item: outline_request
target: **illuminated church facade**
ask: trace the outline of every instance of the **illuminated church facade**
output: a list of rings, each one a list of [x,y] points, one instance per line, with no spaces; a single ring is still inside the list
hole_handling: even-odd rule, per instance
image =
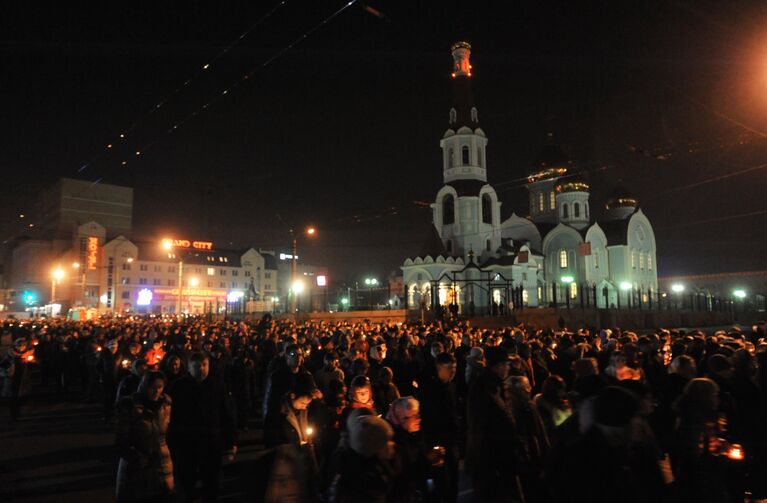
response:
[[[471,46],[464,41],[452,45],[453,104],[449,112],[449,126],[441,140],[444,184],[431,205],[434,233],[418,256],[408,257],[401,266],[407,293],[407,305],[412,309],[454,305],[463,313],[480,313],[522,307],[581,305],[592,307],[640,307],[657,299],[656,241],[651,223],[639,207],[637,199],[623,188],[617,188],[609,198],[600,221],[595,221],[590,202],[590,188],[560,148],[550,144],[545,146],[536,160],[527,181],[529,196],[529,215],[501,217],[501,203],[494,188],[488,183],[486,153],[488,138],[479,125],[478,109],[474,106],[470,85],[472,70],[470,62]]]

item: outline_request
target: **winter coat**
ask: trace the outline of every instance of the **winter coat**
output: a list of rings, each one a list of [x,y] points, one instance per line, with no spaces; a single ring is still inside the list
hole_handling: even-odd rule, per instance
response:
[[[143,394],[135,394],[122,400],[118,420],[116,442],[120,457],[117,474],[116,493],[118,502],[137,501],[170,493],[174,490],[173,467],[170,453],[166,441],[166,435],[171,415],[172,401],[167,395],[162,395],[157,403],[150,403]]]
[[[345,449],[338,455],[338,462],[339,470],[335,482],[334,490],[335,494],[334,503],[386,503],[386,497],[391,477],[391,470],[388,464],[380,460],[376,457],[364,458],[351,449]]]
[[[425,482],[432,466],[425,454],[431,449],[424,441],[420,431],[415,433],[409,433],[398,426],[392,425],[394,431],[395,453],[391,463],[392,469],[391,483],[389,489],[388,501],[394,503],[407,503],[421,501],[426,491]]]
[[[27,361],[25,359],[25,353],[21,353],[11,347],[0,361],[0,397],[7,398],[17,398],[29,395],[31,385],[29,377],[29,370]]]
[[[264,423],[264,444],[268,448],[286,444],[300,446],[307,440],[306,435],[306,430],[308,426],[308,412],[306,409],[298,411],[294,410],[290,402],[289,397],[285,397],[278,412],[271,412],[267,414]]]
[[[455,448],[459,441],[459,416],[454,382],[444,383],[437,379],[433,379],[422,387],[418,395],[418,399],[420,403],[420,412],[422,420],[421,430],[427,443],[433,446],[437,445],[449,448]]]
[[[470,388],[467,403],[467,422],[466,469],[471,474],[481,474],[486,477],[492,472],[506,477],[516,472],[515,462],[518,451],[515,423],[503,383],[495,374],[488,370],[478,377]]]
[[[172,446],[186,442],[210,445],[217,448],[226,449],[234,445],[235,439],[234,417],[230,398],[220,380],[216,379],[211,376],[198,383],[193,377],[187,375],[176,381],[170,393],[174,405],[169,430],[169,440]]]

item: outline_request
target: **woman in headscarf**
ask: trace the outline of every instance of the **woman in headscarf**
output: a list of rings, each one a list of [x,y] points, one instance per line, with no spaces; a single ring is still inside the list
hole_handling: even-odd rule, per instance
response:
[[[166,502],[171,500],[171,495],[174,489],[173,466],[170,453],[166,441],[166,435],[171,413],[171,400],[164,392],[166,381],[164,374],[157,371],[151,371],[144,374],[136,392],[132,395],[121,399],[116,438],[117,449],[120,456],[117,475],[116,494],[118,502]]]

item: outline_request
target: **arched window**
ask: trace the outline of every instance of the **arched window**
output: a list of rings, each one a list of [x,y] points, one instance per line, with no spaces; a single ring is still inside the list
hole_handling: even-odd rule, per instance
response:
[[[491,240],[489,239],[487,240],[486,241],[486,249],[487,251],[491,251]]]
[[[485,193],[482,197],[482,222],[492,224],[492,200],[489,194]]]
[[[550,210],[554,210],[556,206],[555,194],[552,190],[549,195],[549,208]]]
[[[543,193],[538,193],[538,209],[540,212],[544,211],[544,198]]]
[[[562,218],[567,219],[569,216],[569,209],[567,204],[563,204],[562,207]]]
[[[465,165],[469,165],[470,163],[470,156],[469,147],[467,146],[463,146],[462,149],[462,164]]]
[[[443,224],[453,224],[455,221],[455,209],[454,198],[452,194],[448,194],[443,197],[442,205],[443,215]]]
[[[577,295],[578,287],[577,289],[577,285],[575,282],[571,282],[573,283],[570,283],[570,297],[571,299],[575,299]]]
[[[559,262],[560,268],[564,268],[563,269],[568,267],[568,255],[566,250],[560,250],[559,253]]]
[[[478,112],[476,107],[472,107],[470,113],[472,122],[478,122]]]
[[[575,202],[573,205],[574,218],[579,218],[580,216],[580,206],[578,202]]]
[[[451,124],[456,122],[457,118],[457,113],[455,108],[451,108],[450,110],[449,119],[449,123]]]

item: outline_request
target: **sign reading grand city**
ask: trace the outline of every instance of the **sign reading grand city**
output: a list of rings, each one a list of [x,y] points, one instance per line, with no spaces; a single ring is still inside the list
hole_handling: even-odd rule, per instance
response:
[[[192,241],[185,239],[166,239],[162,241],[165,248],[180,248],[193,249],[205,251],[211,251],[213,248],[213,243],[206,241]]]

